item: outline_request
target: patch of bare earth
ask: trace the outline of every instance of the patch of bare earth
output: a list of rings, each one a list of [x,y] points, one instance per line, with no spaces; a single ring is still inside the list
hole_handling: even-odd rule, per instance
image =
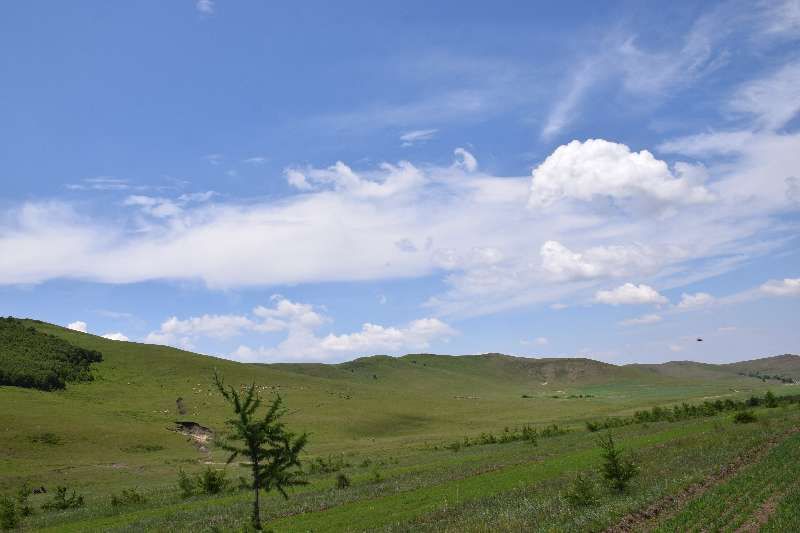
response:
[[[208,453],[209,451],[208,445],[210,444],[213,439],[214,433],[212,429],[203,426],[195,422],[189,421],[178,421],[175,428],[173,430],[188,437],[198,450],[203,453]]]
[[[778,444],[793,434],[800,431],[800,427],[791,429],[781,434],[772,436],[763,443],[739,455],[732,461],[704,479],[685,488],[676,494],[668,495],[654,502],[645,508],[627,515],[614,525],[606,529],[606,533],[619,533],[647,531],[652,529],[656,519],[662,520],[673,516],[689,502],[697,498],[714,486],[723,482],[737,474],[741,469],[759,460]],[[741,531],[758,531],[744,529]]]
[[[781,500],[782,495],[774,495],[762,504],[749,521],[737,529],[735,533],[756,533],[767,523],[769,519],[775,512]]]

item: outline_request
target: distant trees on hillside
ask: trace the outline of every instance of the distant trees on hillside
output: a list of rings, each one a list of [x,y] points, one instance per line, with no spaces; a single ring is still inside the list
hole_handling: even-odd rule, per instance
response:
[[[12,317],[4,318],[0,317],[0,384],[45,390],[63,389],[68,382],[87,381],[92,379],[90,364],[102,361],[102,354],[96,351],[83,349],[55,336],[43,333]]]

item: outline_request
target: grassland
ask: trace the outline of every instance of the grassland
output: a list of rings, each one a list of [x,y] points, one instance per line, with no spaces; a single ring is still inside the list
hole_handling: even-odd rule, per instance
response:
[[[335,473],[310,473],[309,485],[295,491],[288,502],[270,495],[264,502],[264,513],[276,531],[381,530],[398,531],[596,530],[607,527],[631,512],[713,474],[721,465],[800,424],[798,405],[757,410],[758,423],[734,425],[730,413],[693,420],[634,425],[613,430],[642,465],[642,473],[627,494],[611,495],[597,479],[598,504],[576,510],[562,496],[576,471],[594,472],[599,459],[595,435],[585,430],[585,421],[629,414],[643,408],[765,394],[798,394],[800,387],[743,376],[741,368],[690,363],[618,367],[586,359],[526,359],[497,355],[452,357],[420,354],[396,358],[376,356],[338,365],[246,365],[164,347],[113,341],[37,322],[29,324],[80,347],[103,353],[103,362],[93,365],[94,381],[70,384],[63,391],[48,392],[12,387],[0,387],[0,492],[10,493],[25,481],[35,486],[67,485],[85,496],[87,505],[79,509],[35,514],[23,523],[29,529],[139,531],[144,529],[185,531],[238,530],[246,525],[250,495],[239,491],[181,499],[175,488],[178,469],[223,468],[221,454],[212,447],[202,450],[187,436],[174,431],[176,420],[189,420],[217,430],[228,412],[209,380],[215,369],[234,385],[255,382],[264,396],[281,393],[290,408],[289,426],[311,434],[307,459],[332,457],[353,482],[349,489],[335,489]],[[483,432],[502,433],[505,427],[543,427],[554,422],[569,432],[540,440],[536,446],[524,441],[468,447],[455,452],[445,446]],[[789,502],[798,499],[796,486],[785,484],[766,523],[769,528],[798,519]],[[135,487],[147,501],[112,507],[110,494]],[[791,372],[793,359],[782,358],[779,369],[772,369],[767,359],[758,363],[763,372]],[[771,465],[791,459],[776,446]],[[241,474],[236,466],[228,466],[228,477],[234,480]],[[34,507],[47,500],[50,494],[33,496]],[[181,398],[187,414],[178,414],[176,399]],[[740,517],[746,521],[759,511],[755,507]],[[759,493],[770,497],[769,487],[762,483]],[[682,520],[677,513],[668,520]]]

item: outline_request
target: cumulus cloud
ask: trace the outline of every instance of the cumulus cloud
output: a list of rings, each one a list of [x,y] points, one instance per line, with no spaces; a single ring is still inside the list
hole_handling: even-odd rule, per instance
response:
[[[358,352],[362,353],[387,350],[395,352],[404,347],[409,347],[415,349],[426,349],[432,340],[455,335],[455,330],[437,318],[426,318],[413,321],[405,327],[386,327],[369,323],[364,324],[361,331],[353,333],[340,335],[329,334],[321,340],[320,347],[325,351],[350,353]]]
[[[692,294],[683,293],[680,301],[677,305],[677,309],[685,310],[694,309],[707,306],[714,302],[714,298],[710,294],[702,292]]]
[[[143,212],[153,217],[160,218],[167,218],[176,216],[182,213],[182,208],[170,199],[140,195],[133,195],[126,198],[124,202],[125,206],[135,206],[140,207]]]
[[[462,167],[468,172],[473,172],[477,170],[478,166],[478,162],[476,158],[469,152],[463,148],[459,148],[454,149],[454,154],[457,158],[456,165]]]
[[[635,318],[627,319],[620,322],[620,325],[625,326],[631,326],[653,324],[661,321],[662,317],[657,314],[648,314]]]
[[[117,341],[129,341],[129,338],[127,336],[120,332],[110,332],[102,335],[104,338]]]
[[[595,295],[595,301],[606,304],[613,305],[659,304],[663,304],[668,302],[667,298],[651,287],[644,284],[637,285],[630,283],[626,283],[614,289],[597,291]]]
[[[170,345],[190,349],[203,338],[222,339],[237,338],[246,335],[284,332],[285,338],[276,345],[255,348],[242,344],[231,355],[245,361],[284,360],[330,360],[353,355],[366,355],[378,352],[398,353],[402,350],[426,349],[432,341],[450,338],[458,332],[438,318],[424,318],[415,320],[404,326],[384,326],[365,322],[361,330],[353,333],[318,335],[317,330],[331,319],[310,304],[291,301],[279,295],[274,295],[270,306],[261,305],[254,308],[251,315],[206,315],[184,319],[172,317],[162,323],[160,329],[147,335],[145,342]]]
[[[558,201],[542,218],[540,210],[526,209],[532,178],[523,176],[493,176],[454,164],[444,166],[404,163],[357,169],[340,162],[324,168],[298,167],[287,170],[286,177],[305,193],[274,199],[233,200],[209,192],[189,193],[174,198],[140,197],[112,218],[60,202],[30,202],[0,213],[0,284],[27,284],[65,278],[105,283],[127,283],[158,280],[198,281],[212,288],[224,288],[346,281],[380,280],[440,275],[445,289],[425,302],[435,316],[446,317],[492,313],[504,309],[586,298],[610,279],[638,279],[667,288],[678,287],[732,269],[742,261],[768,252],[774,245],[765,233],[776,223],[770,215],[788,204],[785,168],[794,168],[792,144],[758,145],[768,166],[749,165],[715,172],[714,193],[719,199],[712,209],[696,209],[677,200],[670,204],[671,214],[653,218],[648,210],[634,210],[620,217],[581,200]],[[742,191],[776,198],[774,203],[749,202]],[[622,157],[620,174],[626,177],[627,159]]]
[[[424,174],[410,163],[402,161],[395,165],[387,163],[380,164],[380,171],[368,177],[356,172],[343,162],[339,161],[335,164],[325,169],[310,167],[304,169],[290,168],[286,170],[287,181],[294,187],[301,190],[328,188],[349,193],[357,197],[376,198],[389,197],[416,188],[424,183]]]
[[[85,333],[89,330],[86,322],[82,321],[75,321],[70,323],[66,327],[69,329]]]
[[[679,253],[675,250],[662,250],[659,255],[653,250],[638,244],[591,247],[583,252],[574,252],[562,244],[556,241],[546,241],[540,248],[542,267],[545,271],[562,280],[588,279],[606,276],[619,277],[634,273],[641,273],[655,270],[662,262]]]
[[[765,294],[772,296],[800,296],[800,278],[786,278],[782,280],[771,280],[761,285],[760,290]]]
[[[535,209],[544,209],[562,200],[574,200],[589,202],[600,199],[611,199],[622,202],[634,199],[646,199],[658,204],[684,204],[707,203],[713,200],[711,193],[701,185],[695,185],[684,175],[691,170],[683,166],[671,170],[665,162],[657,159],[648,151],[632,152],[627,145],[599,139],[590,139],[584,142],[575,140],[559,147],[538,166],[534,169],[529,206]]]

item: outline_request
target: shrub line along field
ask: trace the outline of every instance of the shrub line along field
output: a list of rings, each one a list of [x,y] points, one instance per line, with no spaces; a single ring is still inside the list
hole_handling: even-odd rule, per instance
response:
[[[258,365],[237,363],[159,346],[113,341],[33,321],[24,321],[23,330],[37,335],[34,341],[103,356],[63,389],[48,392],[11,386],[0,386],[0,493],[13,495],[23,483],[49,490],[28,498],[34,513],[22,520],[22,528],[58,531],[239,530],[247,527],[251,494],[236,488],[238,478],[248,472],[236,465],[224,466],[225,454],[212,443],[231,414],[210,380],[215,370],[237,388],[252,382],[267,401],[280,393],[290,409],[286,422],[292,431],[309,431],[308,451],[303,457],[308,486],[294,489],[288,502],[270,493],[260,505],[268,526],[276,531],[486,531],[519,530],[598,531],[631,523],[655,528],[674,523],[692,529],[703,516],[697,501],[717,502],[752,494],[754,503],[743,513],[715,526],[721,530],[753,523],[768,529],[797,523],[798,515],[788,503],[799,499],[797,486],[785,481],[772,493],[768,477],[742,477],[760,464],[771,469],[795,456],[782,450],[798,442],[785,434],[800,425],[797,401],[800,357],[788,355],[731,365],[687,363],[616,366],[585,359],[526,359],[493,354],[460,357],[417,354],[396,358],[373,356],[337,365],[297,364]],[[610,492],[598,472],[601,457],[596,438],[610,431],[640,471],[623,493]],[[220,493],[181,496],[177,487],[179,469],[193,477],[207,471]],[[84,504],[57,510],[41,510],[60,484],[84,499]],[[576,474],[582,475],[589,505],[570,504]],[[15,336],[0,336],[0,355]],[[25,370],[17,356],[16,376]]]

